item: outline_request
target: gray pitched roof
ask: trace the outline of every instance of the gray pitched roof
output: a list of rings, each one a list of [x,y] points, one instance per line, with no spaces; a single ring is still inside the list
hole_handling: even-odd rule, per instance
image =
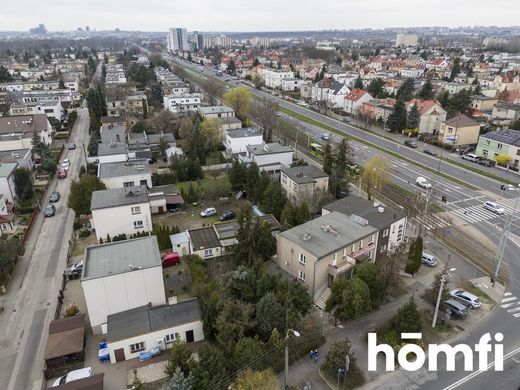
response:
[[[92,192],[91,206],[91,210],[95,210],[126,205],[136,204],[148,202],[148,197],[146,187],[127,187],[123,188],[119,188],[96,191]]]
[[[122,162],[99,163],[98,177],[101,179],[134,175],[150,174],[151,172],[150,166],[145,158],[144,159],[136,160]]]
[[[115,242],[87,247],[85,253],[82,281],[97,278],[128,272],[136,271],[136,267],[147,268],[161,266],[161,261],[159,249],[156,236],[150,236]]]
[[[287,239],[312,254],[318,259],[322,258],[341,249],[346,247],[355,242],[378,231],[379,230],[370,225],[363,226],[344,214],[335,211],[285,231],[279,234],[279,236]],[[330,226],[338,233],[337,235],[326,228]],[[310,236],[306,241],[302,238]]]
[[[171,328],[183,324],[187,324],[201,320],[201,312],[198,300],[195,298],[189,300],[183,301],[173,305],[164,305],[151,308],[148,306],[143,306],[118,313],[107,316],[108,333],[107,341],[114,341],[121,340],[163,329]]]
[[[511,145],[516,142],[520,141],[520,130],[503,129],[505,130],[500,130],[489,132],[480,136],[480,137],[485,138],[507,144]]]
[[[194,250],[198,250],[218,247],[220,246],[220,242],[216,233],[212,226],[193,229],[187,231],[193,246]]]
[[[308,165],[306,166],[300,166],[288,168],[283,168],[282,173],[286,174],[292,180],[299,184],[310,183],[314,182],[316,178],[328,177],[328,175],[319,168],[313,165]]]

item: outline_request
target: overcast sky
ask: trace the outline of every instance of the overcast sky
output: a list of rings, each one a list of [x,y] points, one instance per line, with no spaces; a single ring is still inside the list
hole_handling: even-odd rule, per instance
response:
[[[26,30],[44,22],[48,30],[71,30],[86,26],[99,30],[119,28],[124,30],[165,31],[170,27],[185,27],[190,31],[280,31],[337,29],[421,26],[459,26],[490,25],[509,26],[519,24],[520,0],[437,0],[433,1],[401,0],[190,0],[25,0],[2,0],[0,16],[0,30]]]

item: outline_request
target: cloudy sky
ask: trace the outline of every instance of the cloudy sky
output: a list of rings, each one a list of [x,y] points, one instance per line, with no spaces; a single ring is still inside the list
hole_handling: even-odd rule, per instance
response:
[[[409,26],[457,26],[490,25],[508,26],[519,24],[520,0],[437,0],[433,1],[399,0],[207,0],[28,0],[21,1],[2,0],[0,16],[0,31],[13,30],[26,30],[44,22],[48,30],[70,30],[87,25],[98,30],[119,28],[124,30],[165,31],[172,26],[185,27],[189,30],[214,31],[281,31],[323,29],[371,28]]]

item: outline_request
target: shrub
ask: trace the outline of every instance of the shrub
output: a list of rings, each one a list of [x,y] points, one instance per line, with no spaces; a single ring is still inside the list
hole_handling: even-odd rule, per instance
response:
[[[71,317],[76,315],[79,313],[79,309],[76,304],[71,304],[67,309],[65,312],[64,318],[65,317]]]
[[[80,230],[78,235],[79,235],[80,238],[85,238],[89,236],[90,236],[91,233],[90,230],[86,229],[81,229],[83,230]]]

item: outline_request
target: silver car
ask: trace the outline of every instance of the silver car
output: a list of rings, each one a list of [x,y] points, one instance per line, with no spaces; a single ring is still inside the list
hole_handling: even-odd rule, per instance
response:
[[[51,217],[55,215],[56,209],[54,205],[50,204],[45,208],[44,215],[46,217]]]
[[[480,299],[476,296],[475,295],[465,291],[461,289],[455,289],[450,292],[451,297],[459,302],[472,309],[476,309],[480,307],[482,303]]]

